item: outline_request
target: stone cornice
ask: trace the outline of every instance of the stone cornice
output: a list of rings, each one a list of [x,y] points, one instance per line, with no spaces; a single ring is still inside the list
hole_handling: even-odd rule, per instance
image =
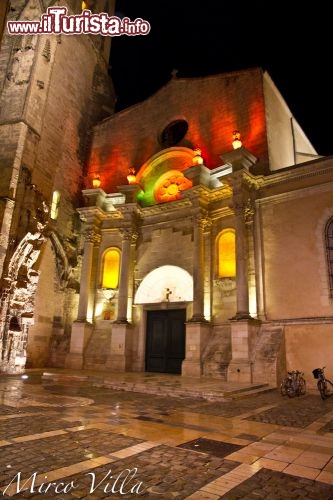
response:
[[[110,212],[105,212],[102,208],[95,206],[89,207],[81,207],[76,210],[80,215],[80,219],[85,222],[89,222],[94,219],[101,221],[112,219],[119,219],[123,218],[122,214],[117,210]]]
[[[232,208],[228,206],[224,206],[214,210],[210,211],[210,217],[212,221],[220,218],[234,216],[234,212]]]
[[[180,211],[184,209],[184,208],[188,208],[192,207],[192,203],[190,199],[186,198],[183,199],[172,201],[165,203],[157,204],[152,206],[140,208],[140,215],[143,217],[147,217],[152,216],[169,213],[173,213],[176,211]]]
[[[271,188],[280,184],[284,184],[309,178],[323,176],[328,174],[332,175],[332,181],[333,179],[333,157],[329,157],[325,158],[321,158],[301,165],[286,169],[276,171],[263,178],[262,187],[265,188]]]
[[[281,193],[275,194],[260,197],[255,201],[261,205],[268,204],[275,204],[294,199],[306,197],[304,196],[317,193],[333,192],[333,180],[330,182],[324,183],[312,186],[300,187],[294,190],[282,192]]]

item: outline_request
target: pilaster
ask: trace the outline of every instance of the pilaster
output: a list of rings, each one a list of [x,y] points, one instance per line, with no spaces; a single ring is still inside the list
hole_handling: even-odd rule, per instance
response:
[[[133,326],[127,323],[114,323],[112,326],[112,332],[110,344],[110,350],[105,367],[111,370],[111,371],[120,372],[130,371],[132,362],[132,336]]]
[[[228,367],[228,372],[227,377],[228,381],[251,383],[253,382],[253,363],[255,343],[261,322],[254,319],[244,319],[242,320],[235,320],[231,322],[231,337],[232,359]]]
[[[182,375],[190,377],[200,377],[203,373],[203,365],[202,354],[207,343],[210,332],[210,323],[195,322],[191,321],[186,324],[186,355],[182,365]]]

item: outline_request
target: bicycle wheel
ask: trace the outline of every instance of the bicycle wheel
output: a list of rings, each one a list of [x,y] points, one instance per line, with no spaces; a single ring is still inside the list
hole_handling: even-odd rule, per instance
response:
[[[286,388],[287,392],[287,396],[290,398],[294,397],[296,395],[296,391],[292,380],[288,379],[287,381]]]
[[[305,395],[306,391],[306,382],[304,378],[302,376],[299,380],[298,390],[298,394],[301,395]]]
[[[322,399],[325,400],[328,396],[327,389],[327,385],[325,381],[321,380],[319,380],[317,384],[318,389],[320,393]]]

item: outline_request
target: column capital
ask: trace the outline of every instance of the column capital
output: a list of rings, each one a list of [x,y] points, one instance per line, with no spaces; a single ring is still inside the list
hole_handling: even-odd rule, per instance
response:
[[[89,242],[97,245],[100,244],[101,240],[101,237],[100,232],[93,228],[87,228],[84,232],[85,242]]]
[[[133,228],[120,228],[120,230],[119,230],[122,237],[123,241],[130,241],[131,243],[135,243],[138,238],[138,232]]]

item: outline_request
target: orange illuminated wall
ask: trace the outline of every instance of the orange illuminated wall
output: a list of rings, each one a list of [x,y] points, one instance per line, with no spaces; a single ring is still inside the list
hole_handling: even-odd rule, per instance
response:
[[[175,120],[185,120],[188,125],[187,134],[177,146],[201,149],[205,165],[210,169],[215,168],[223,163],[223,153],[232,151],[233,130],[240,130],[243,145],[262,162],[268,161],[268,149],[266,135],[265,107],[263,89],[263,77],[261,69],[256,68],[248,70],[199,78],[185,79],[174,78],[151,97],[145,101],[113,115],[94,128],[94,134],[86,184],[90,187],[94,175],[100,175],[102,189],[107,192],[118,192],[117,185],[127,184],[126,176],[129,168],[134,168],[136,172],[153,156],[164,149],[160,141],[162,131]]]

